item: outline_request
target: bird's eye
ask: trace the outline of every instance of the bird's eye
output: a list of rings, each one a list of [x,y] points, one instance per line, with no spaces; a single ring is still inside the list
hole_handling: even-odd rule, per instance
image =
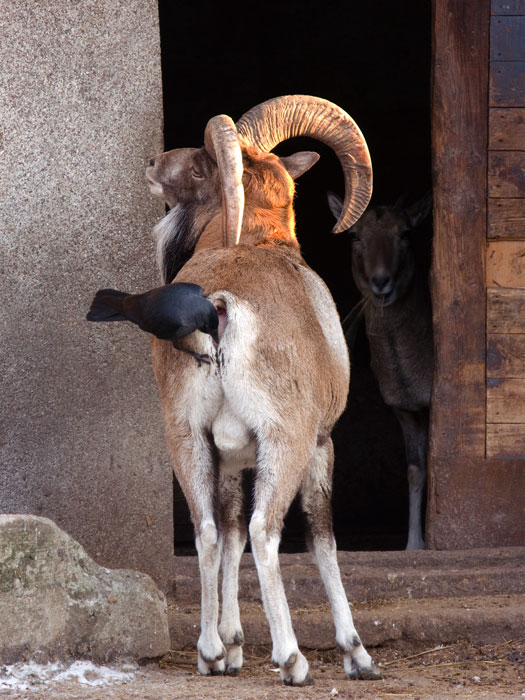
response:
[[[203,179],[204,177],[201,173],[194,168],[192,168],[192,177],[196,179]]]

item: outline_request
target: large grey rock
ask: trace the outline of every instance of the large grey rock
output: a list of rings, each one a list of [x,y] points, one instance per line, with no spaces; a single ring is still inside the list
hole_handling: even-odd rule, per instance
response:
[[[170,646],[166,599],[148,575],[128,570],[111,570],[98,566],[79,544],[48,519],[29,515],[0,515],[0,664],[27,660],[36,654],[40,660],[52,659],[83,658],[101,662],[124,658],[140,659],[157,657],[168,651]]]
[[[138,569],[151,575],[167,591],[174,569],[172,482],[173,478],[165,444],[159,402],[149,355],[149,337],[130,324],[93,324],[84,319],[95,291],[104,286],[131,292],[145,291],[159,284],[151,229],[164,212],[162,202],[151,197],[143,173],[150,157],[162,149],[162,93],[157,1],[153,0],[53,0],[49,2],[2,2],[0,13],[0,259],[0,365],[0,513],[32,513],[51,518],[84,545],[91,556],[108,567]]]

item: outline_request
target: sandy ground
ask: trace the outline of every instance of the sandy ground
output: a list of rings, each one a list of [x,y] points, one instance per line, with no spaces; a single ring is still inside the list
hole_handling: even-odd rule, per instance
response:
[[[378,682],[348,681],[343,674],[341,654],[334,649],[303,649],[310,663],[315,685],[304,688],[289,688],[281,684],[277,672],[272,668],[269,646],[245,646],[245,667],[237,677],[201,677],[196,670],[196,652],[192,649],[173,651],[157,661],[138,668],[129,682],[99,687],[90,687],[77,682],[55,682],[45,685],[36,678],[29,679],[27,690],[0,690],[0,698],[23,700],[67,700],[103,698],[118,700],[136,699],[145,700],[287,700],[291,699],[310,700],[358,700],[389,700],[397,698],[411,700],[441,700],[457,698],[477,698],[485,700],[525,697],[525,633],[524,638],[504,640],[497,644],[480,645],[465,641],[429,646],[420,641],[398,640],[369,650],[382,670],[384,678]]]
[[[374,656],[380,663],[384,674],[384,680],[369,682],[346,680],[341,665],[340,654],[332,650],[306,652],[316,681],[314,685],[306,688],[289,688],[281,685],[276,672],[272,669],[269,650],[258,647],[246,649],[244,670],[236,677],[202,677],[195,672],[195,652],[172,652],[160,661],[136,671],[134,680],[125,684],[102,687],[85,687],[77,683],[55,683],[51,686],[43,687],[37,684],[24,691],[0,691],[1,698],[70,700],[98,698],[156,700],[264,700],[268,699],[339,700],[405,699],[436,700],[459,698],[477,698],[487,700],[525,697],[525,641],[510,640],[501,644],[482,647],[463,642],[447,645],[441,649],[416,649],[414,645],[404,642],[373,650]]]

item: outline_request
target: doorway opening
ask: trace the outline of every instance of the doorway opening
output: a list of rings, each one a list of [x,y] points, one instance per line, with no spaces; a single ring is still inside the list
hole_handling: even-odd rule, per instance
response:
[[[210,117],[224,112],[236,120],[249,108],[271,97],[288,94],[313,94],[333,101],[353,116],[367,139],[374,169],[374,192],[371,204],[393,204],[402,196],[409,205],[431,188],[430,96],[431,42],[431,2],[406,0],[401,7],[389,0],[355,3],[298,1],[267,2],[258,27],[244,5],[229,4],[226,15],[220,3],[173,3],[159,0],[159,9],[164,91],[165,149],[202,145],[205,125]],[[369,352],[364,327],[360,327],[352,353],[352,375],[348,406],[334,430],[335,461],[333,502],[334,528],[339,548],[349,550],[404,549],[408,522],[408,491],[403,440],[394,414],[384,404],[369,365]],[[305,260],[328,284],[343,319],[361,298],[351,276],[349,235],[332,235],[333,220],[326,201],[327,190],[342,194],[343,180],[337,158],[326,146],[308,139],[293,139],[276,150],[281,156],[300,150],[315,150],[321,154],[320,162],[298,180],[296,206],[297,232]],[[177,554],[193,552],[193,533],[184,499],[175,481],[174,494],[175,550]],[[294,503],[286,520],[281,550],[301,552],[304,548],[302,520],[298,505]]]

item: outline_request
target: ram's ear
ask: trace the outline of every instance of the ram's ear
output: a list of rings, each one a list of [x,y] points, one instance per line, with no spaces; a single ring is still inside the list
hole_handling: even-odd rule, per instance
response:
[[[319,159],[319,154],[315,152],[303,151],[305,152],[298,152],[290,156],[280,157],[281,162],[294,180],[303,174],[313,166]]]

